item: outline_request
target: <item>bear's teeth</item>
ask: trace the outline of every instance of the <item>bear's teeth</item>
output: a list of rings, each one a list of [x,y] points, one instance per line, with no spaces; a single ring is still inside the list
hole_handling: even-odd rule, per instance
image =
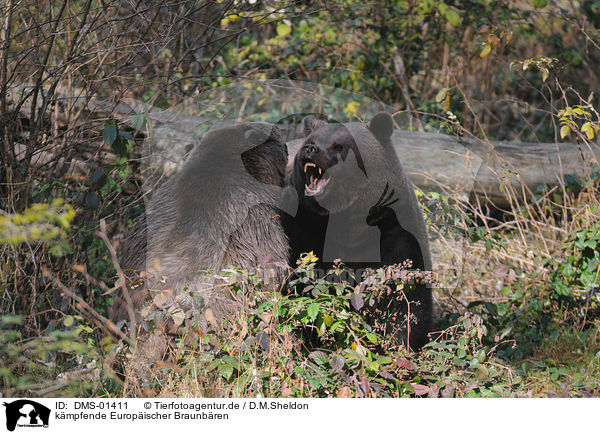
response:
[[[306,174],[308,167],[315,167],[317,166],[313,163],[308,162],[306,163],[305,163],[304,167],[304,171]]]
[[[322,172],[321,168],[319,166],[318,168],[319,176],[321,176]]]

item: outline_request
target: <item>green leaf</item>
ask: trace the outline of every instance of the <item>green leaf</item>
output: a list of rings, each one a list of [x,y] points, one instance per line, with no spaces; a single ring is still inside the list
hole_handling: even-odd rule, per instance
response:
[[[227,380],[231,377],[234,368],[231,366],[227,364],[221,364],[218,369],[219,369],[220,374]]]
[[[334,333],[339,330],[343,330],[344,328],[344,323],[341,321],[336,321],[335,324],[334,322],[330,328],[330,330],[333,334]]]
[[[74,320],[73,316],[69,315],[63,319],[63,323],[66,327],[70,327],[73,325],[74,321]]]
[[[200,356],[199,360],[206,363],[213,361],[215,357],[213,354],[205,352]]]
[[[568,125],[563,125],[560,130],[560,134],[562,140],[563,139],[570,133],[570,129]]]
[[[374,333],[369,333],[367,332],[366,336],[369,341],[374,344],[376,344],[378,343],[378,339],[377,335],[373,334]]]
[[[102,132],[102,135],[104,140],[107,144],[112,146],[114,142],[118,135],[118,129],[115,122],[113,121],[107,121],[104,128]]]
[[[0,323],[7,324],[21,324],[23,321],[23,317],[19,315],[2,315],[4,316],[0,316]]]
[[[325,364],[328,360],[328,358],[326,354],[320,351],[314,351],[309,354],[310,358],[318,365],[322,365]]]
[[[317,316],[319,312],[320,306],[318,303],[313,303],[307,308],[308,317],[310,321],[314,321]]]
[[[281,22],[277,24],[276,31],[278,36],[280,37],[284,37],[290,34],[292,29],[291,28],[288,24]]]
[[[119,134],[116,138],[111,144],[111,146],[117,155],[124,157],[127,155],[127,141],[123,136]]]
[[[479,365],[480,367],[480,363],[478,359],[474,358],[473,360],[472,358],[469,364],[471,368],[475,368],[476,369]]]
[[[380,356],[377,358],[377,362],[381,365],[387,365],[392,363],[393,361],[393,359],[391,357],[387,356]]]
[[[534,7],[538,9],[541,8],[545,7],[547,4],[548,3],[547,0],[534,0],[533,3]]]
[[[96,185],[97,188],[101,188],[102,186],[106,184],[107,178],[105,171],[101,169],[98,169],[92,173],[91,178],[91,182]]]
[[[364,301],[360,293],[354,293],[351,297],[351,303],[354,308],[358,311],[364,306]]]
[[[140,130],[143,129],[146,123],[146,117],[144,113],[138,113],[132,117],[131,123],[132,127],[136,130]]]
[[[454,10],[452,9],[448,9],[445,14],[445,17],[452,27],[457,27],[460,23],[462,19],[460,15]]]
[[[235,369],[239,369],[240,366],[239,363],[238,359],[232,356],[224,356],[222,360],[230,366]]]
[[[337,354],[332,355],[331,363],[332,369],[336,371],[339,371],[344,367],[345,361],[343,357]]]
[[[369,363],[369,365],[368,369],[374,372],[378,372],[380,368],[380,366],[378,362],[377,361],[373,361]]]

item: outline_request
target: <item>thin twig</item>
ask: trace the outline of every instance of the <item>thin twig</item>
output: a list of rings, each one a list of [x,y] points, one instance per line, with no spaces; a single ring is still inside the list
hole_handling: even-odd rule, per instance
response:
[[[121,331],[116,326],[114,323],[100,314],[84,300],[72,290],[68,288],[53,274],[45,267],[42,267],[42,271],[44,276],[52,281],[55,285],[59,287],[63,293],[72,298],[82,307],[96,319],[102,323],[107,330],[133,346],[135,341],[133,341]]]
[[[100,231],[96,233],[105,243],[110,253],[112,262],[117,272],[118,278],[118,282],[120,282],[121,288],[127,305],[126,306],[130,322],[131,341],[136,343],[136,319],[134,309],[134,305],[128,290],[125,276],[120,266],[115,248],[110,241],[106,233],[106,224],[104,219],[100,219]]]

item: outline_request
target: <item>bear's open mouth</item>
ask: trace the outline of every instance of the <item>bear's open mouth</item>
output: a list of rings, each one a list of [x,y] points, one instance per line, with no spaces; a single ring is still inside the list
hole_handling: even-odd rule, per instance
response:
[[[329,183],[330,179],[329,177],[325,177],[323,169],[313,162],[305,162],[303,169],[304,170],[305,184],[305,196],[317,196],[321,194],[328,183]]]

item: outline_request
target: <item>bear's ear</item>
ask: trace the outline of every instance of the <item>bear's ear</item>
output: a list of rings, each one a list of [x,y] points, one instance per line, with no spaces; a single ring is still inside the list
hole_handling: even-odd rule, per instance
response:
[[[266,132],[260,129],[250,128],[244,134],[248,144],[252,146],[256,146],[261,144],[267,141],[268,137]]]
[[[304,136],[306,137],[319,128],[323,125],[324,125],[324,122],[316,119],[314,115],[310,115],[303,118],[303,128]]]
[[[380,112],[372,118],[370,122],[368,127],[371,132],[380,143],[384,144],[388,144],[393,131],[393,122],[392,118],[389,114],[384,112]]]

